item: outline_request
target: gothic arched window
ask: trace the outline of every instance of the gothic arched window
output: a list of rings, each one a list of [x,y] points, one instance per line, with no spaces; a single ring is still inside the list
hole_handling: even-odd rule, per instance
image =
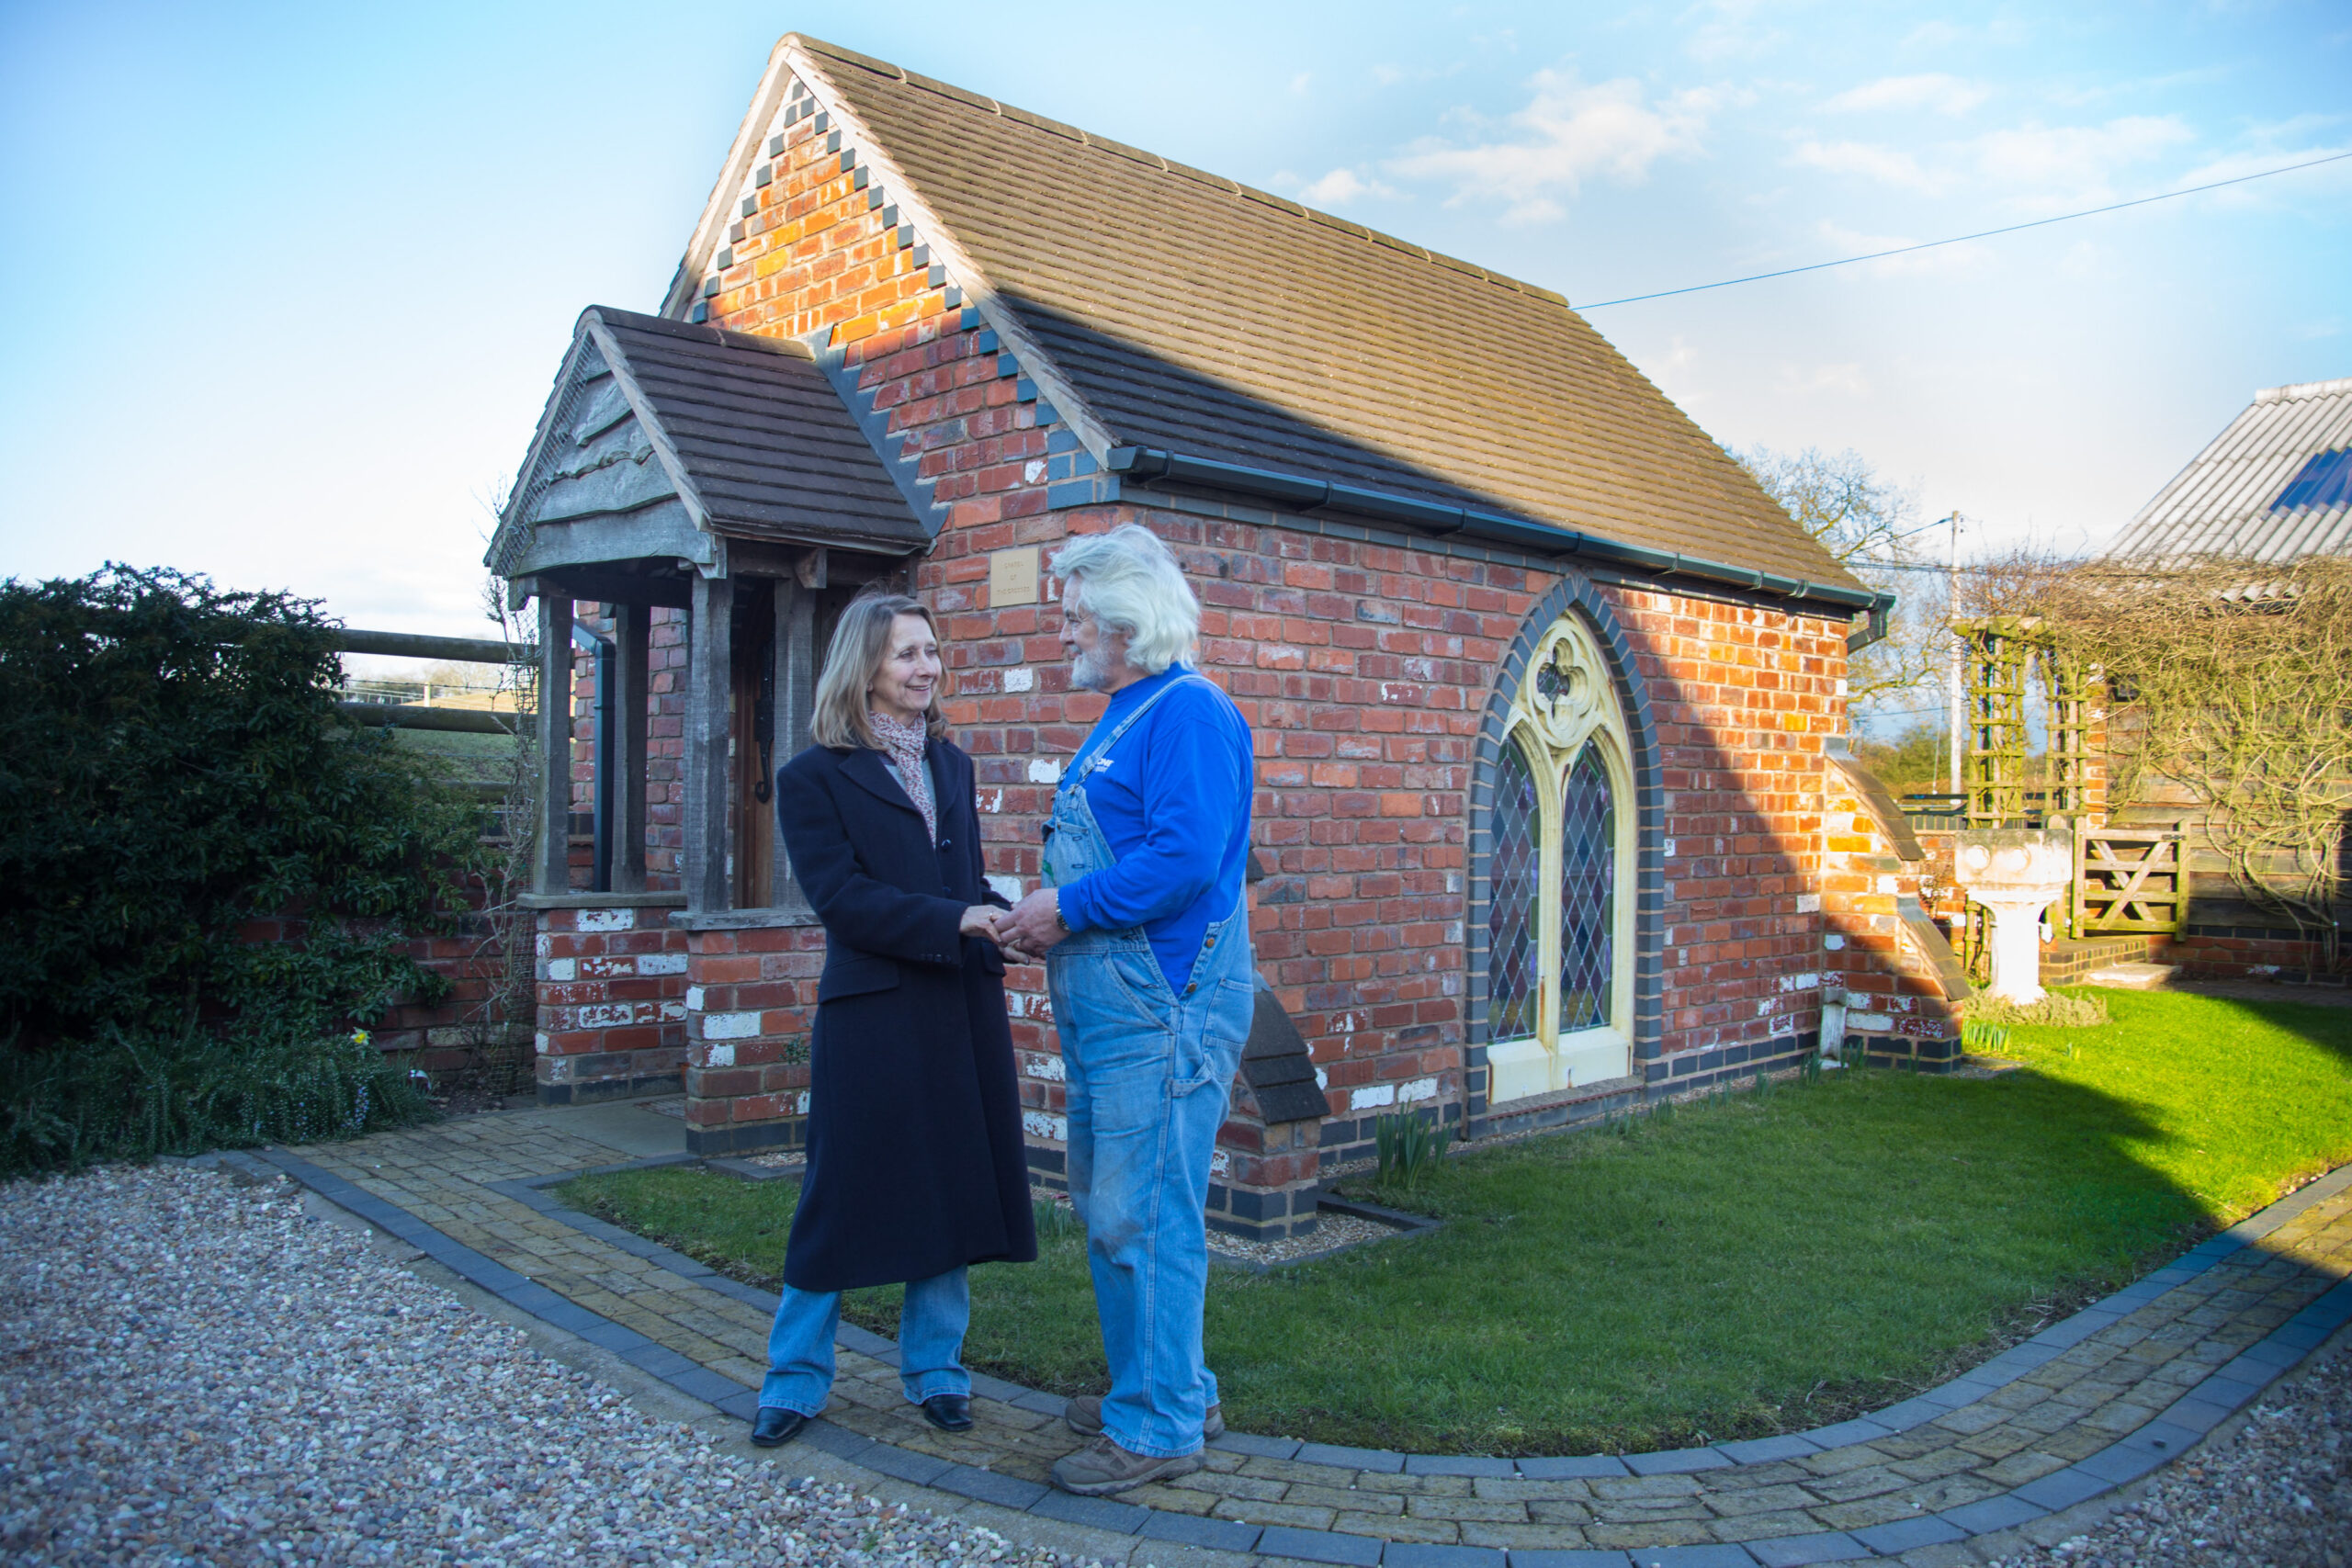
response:
[[[1571,614],[1555,622],[1540,639],[1513,700],[1497,771],[1489,827],[1487,1020],[1490,1105],[1627,1075],[1631,1071],[1632,906],[1635,817],[1625,725],[1605,663],[1589,630]]]

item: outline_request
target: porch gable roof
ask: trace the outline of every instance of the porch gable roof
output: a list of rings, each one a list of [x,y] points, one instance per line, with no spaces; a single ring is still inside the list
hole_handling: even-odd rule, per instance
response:
[[[602,307],[583,310],[486,560],[501,576],[514,577],[549,567],[654,557],[686,558],[723,571],[724,539],[793,547],[832,547],[899,556],[926,548],[930,535],[804,344]]]

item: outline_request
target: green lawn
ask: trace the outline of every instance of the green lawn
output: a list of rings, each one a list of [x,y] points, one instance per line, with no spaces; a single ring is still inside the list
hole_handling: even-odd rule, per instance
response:
[[[2116,1021],[2093,1030],[2013,1029],[2007,1051],[2028,1066],[1987,1080],[1851,1071],[1679,1109],[1616,1130],[1533,1140],[1450,1160],[1416,1205],[1448,1221],[1442,1230],[1270,1276],[1217,1271],[1208,1299],[1208,1347],[1236,1428],[1408,1450],[1513,1454],[1644,1450],[1800,1428],[1886,1404],[1988,1356],[2055,1314],[2138,1275],[2312,1174],[2352,1157],[2352,1010],[2124,993],[2109,996]],[[795,1191],[674,1168],[580,1179],[561,1190],[568,1200],[752,1280],[775,1280]],[[969,1363],[1030,1385],[1068,1393],[1104,1386],[1080,1242],[1054,1241],[1038,1265],[977,1269]],[[892,1332],[896,1292],[854,1295],[852,1319]]]

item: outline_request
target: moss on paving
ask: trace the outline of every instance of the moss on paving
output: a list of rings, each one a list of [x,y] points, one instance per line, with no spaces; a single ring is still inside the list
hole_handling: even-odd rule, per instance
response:
[[[2080,1301],[2122,1283],[2352,1154],[2352,1010],[2125,992],[2110,998],[2116,1021],[2095,1029],[2012,1028],[2006,1049],[2023,1068],[1977,1079],[1851,1070],[1693,1104],[1598,1132],[1533,1139],[1451,1159],[1420,1193],[1419,1206],[1448,1222],[1440,1232],[1268,1275],[1216,1271],[1208,1300],[1207,1344],[1236,1428],[1411,1450],[1506,1454],[1639,1450],[1804,1428],[1893,1401],[1972,1364]],[[976,1268],[969,1364],[1034,1386],[1068,1393],[1104,1384],[1081,1242],[1068,1236],[1047,1244],[1038,1265]],[[778,1278],[795,1190],[695,1171],[661,1169],[575,1180],[566,1199],[754,1281]],[[854,1292],[851,1319],[892,1333],[897,1291]]]

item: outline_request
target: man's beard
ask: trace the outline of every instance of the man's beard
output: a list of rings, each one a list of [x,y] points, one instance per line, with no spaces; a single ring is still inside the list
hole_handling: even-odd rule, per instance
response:
[[[1099,649],[1091,650],[1083,650],[1078,653],[1072,664],[1071,679],[1074,685],[1083,690],[1101,691],[1109,684],[1112,672],[1109,662]]]

